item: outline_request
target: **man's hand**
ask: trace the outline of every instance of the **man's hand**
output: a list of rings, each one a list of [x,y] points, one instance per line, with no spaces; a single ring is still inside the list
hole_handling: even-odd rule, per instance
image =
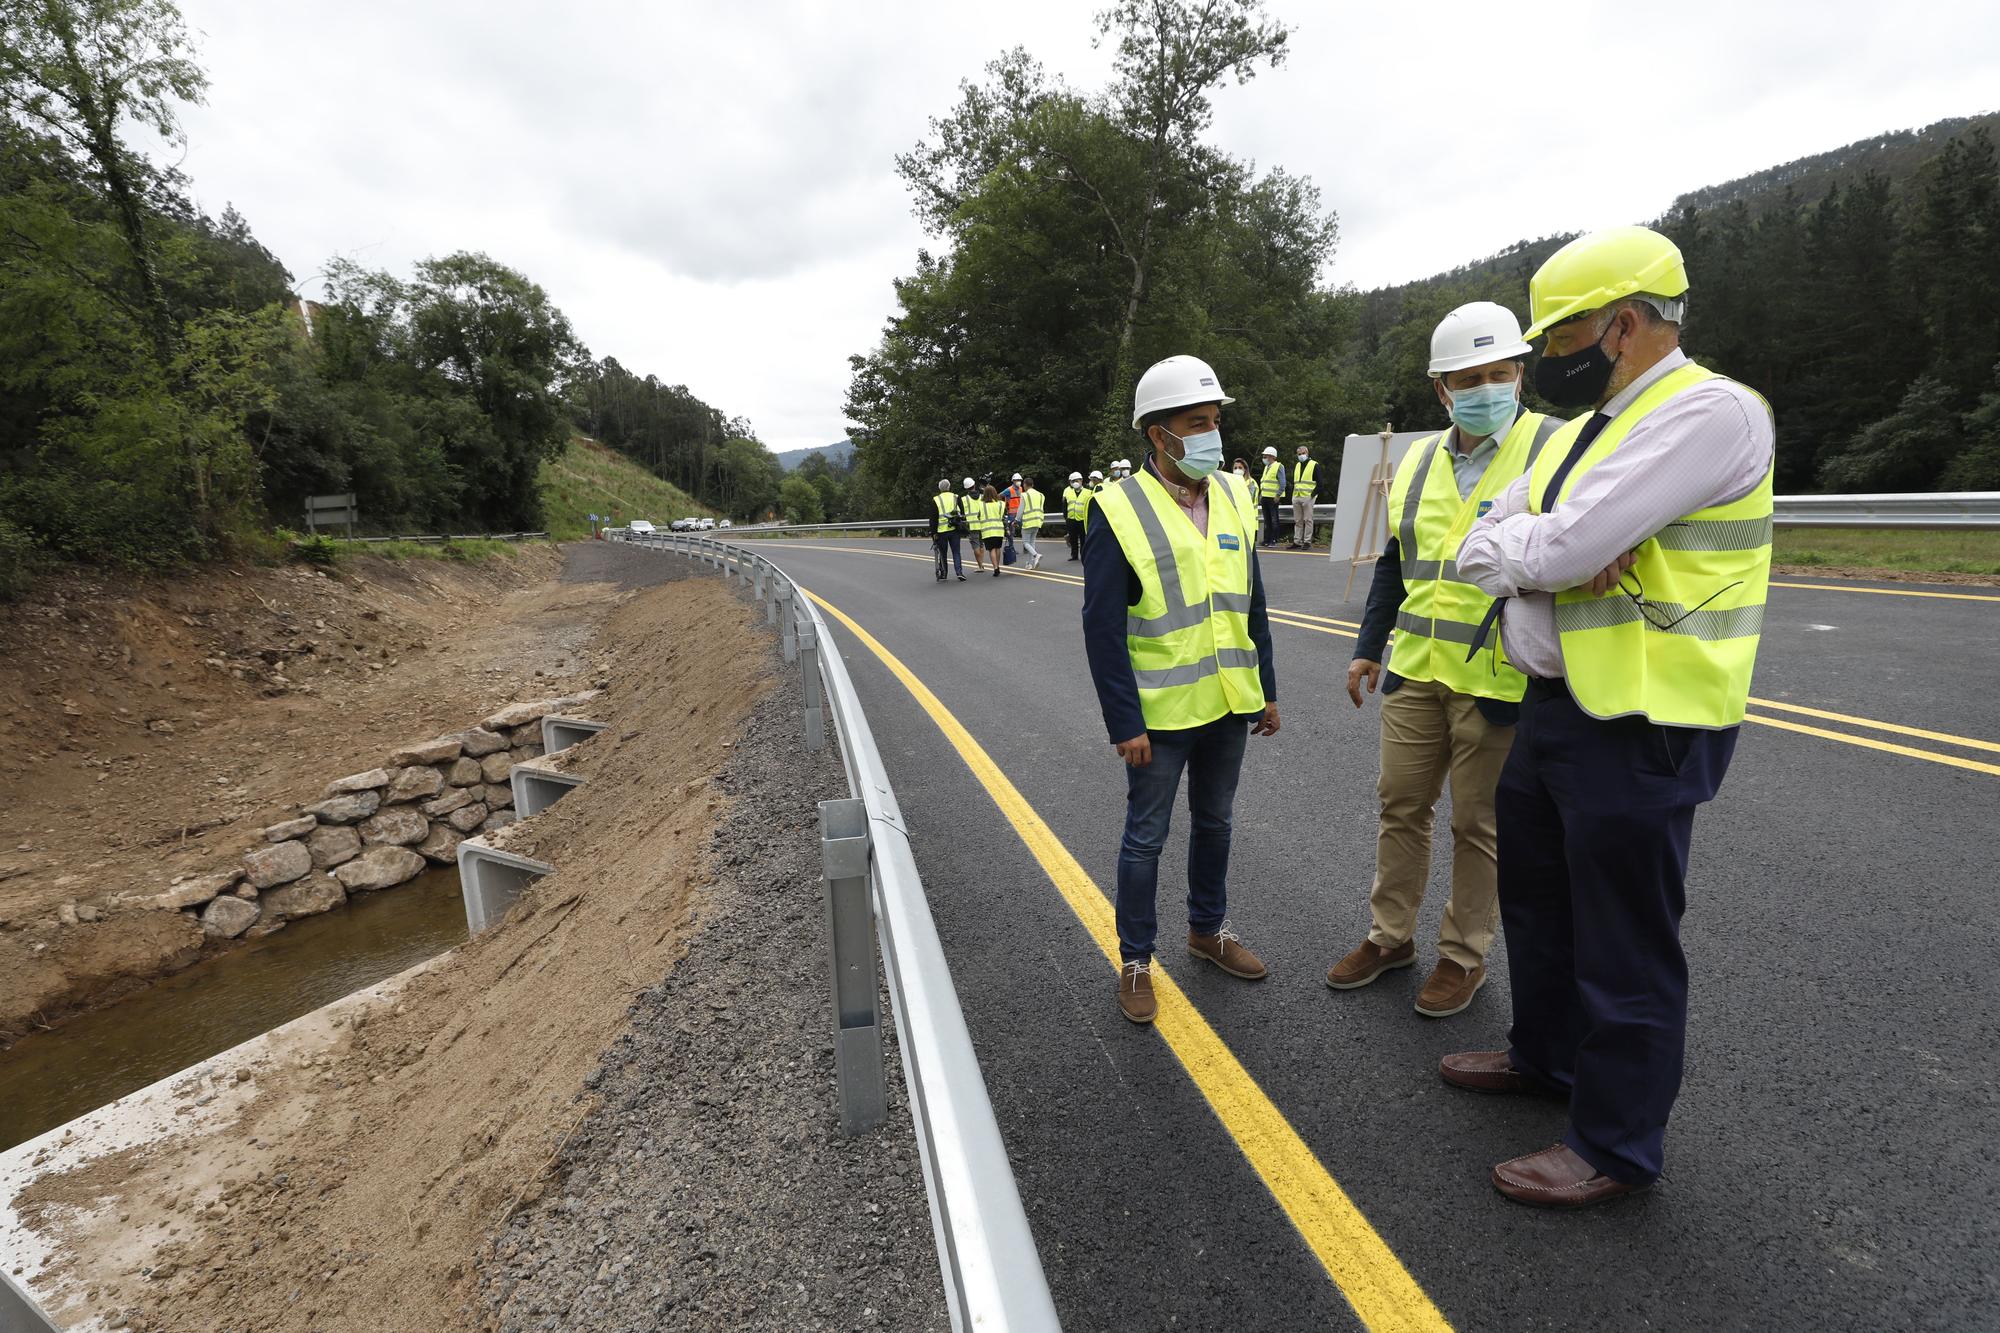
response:
[[[1376,693],[1383,667],[1379,662],[1358,658],[1349,663],[1346,685],[1349,696],[1357,708],[1362,707],[1364,702],[1361,691],[1362,682],[1365,678],[1368,694]]]
[[[1623,574],[1634,566],[1638,557],[1636,551],[1628,551],[1619,557],[1593,577],[1588,584],[1584,585],[1592,595],[1602,595],[1618,585]]]
[[[1115,748],[1120,758],[1130,767],[1144,767],[1150,764],[1152,757],[1152,749],[1149,737],[1146,733],[1142,733],[1126,741],[1115,743]]]
[[[1273,702],[1267,704],[1261,717],[1251,728],[1251,734],[1265,736],[1275,735],[1279,731],[1280,725],[1277,705]]]

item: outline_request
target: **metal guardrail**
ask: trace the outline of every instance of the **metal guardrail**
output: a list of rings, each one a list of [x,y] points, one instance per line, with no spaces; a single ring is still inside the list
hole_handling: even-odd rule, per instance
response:
[[[615,539],[692,558],[749,583],[780,630],[784,660],[799,663],[806,687],[806,740],[810,749],[824,745],[821,709],[830,710],[853,800],[822,803],[822,850],[827,886],[843,1128],[881,1123],[881,1057],[873,958],[862,959],[851,909],[871,903],[954,1330],[1056,1330],[1058,1318],[888,774],[841,654],[832,645],[820,612],[779,566],[760,553],[705,534],[657,533]],[[865,872],[868,893],[855,892]]]
[[[547,531],[471,534],[443,534],[400,536],[338,537],[325,534],[317,534],[339,542],[366,543],[407,542],[414,543],[440,543],[476,540],[494,540],[513,541],[545,539],[550,535]]]

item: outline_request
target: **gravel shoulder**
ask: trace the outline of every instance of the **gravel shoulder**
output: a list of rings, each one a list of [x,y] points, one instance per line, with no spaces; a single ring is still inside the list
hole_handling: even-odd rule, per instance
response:
[[[730,802],[730,818],[716,829],[694,900],[698,921],[671,973],[635,1001],[628,1026],[586,1080],[597,1098],[557,1156],[549,1180],[482,1253],[477,1282],[490,1327],[503,1330],[806,1329],[949,1329],[923,1181],[893,1033],[889,1053],[889,1123],[870,1135],[848,1140],[838,1134],[816,802],[847,795],[835,748],[813,755],[803,749],[799,676],[764,648],[783,684],[762,696],[715,782]]]

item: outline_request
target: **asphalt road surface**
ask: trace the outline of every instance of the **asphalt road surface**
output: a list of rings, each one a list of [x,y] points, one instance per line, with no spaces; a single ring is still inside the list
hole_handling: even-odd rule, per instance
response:
[[[1502,1199],[1487,1181],[1493,1163],[1555,1143],[1565,1120],[1559,1102],[1470,1095],[1441,1083],[1436,1062],[1448,1050],[1504,1048],[1510,990],[1503,947],[1473,1008],[1440,1022],[1413,1013],[1447,891],[1448,815],[1442,808],[1417,966],[1352,993],[1327,990],[1324,969],[1366,935],[1376,821],[1377,703],[1356,711],[1342,688],[1367,572],[1349,599],[1324,557],[1267,553],[1282,732],[1250,743],[1236,809],[1230,923],[1273,969],[1255,985],[1195,965],[1179,948],[1176,890],[1184,880],[1184,800],[1162,865],[1161,962],[1234,1061],[1202,1059],[1118,1014],[1113,967],[1010,812],[904,683],[847,628],[833,628],[888,764],[1058,1306],[1071,1330],[1453,1327],[1461,1329],[1959,1329],[2000,1327],[1999,917],[1991,846],[2000,821],[2000,591],[1785,578],[1772,592],[1748,722],[1721,797],[1698,814],[1684,935],[1693,975],[1687,1075],[1669,1135],[1666,1177],[1651,1192],[1572,1216],[1529,1210]],[[1046,543],[1042,573],[936,584],[923,541],[785,541],[765,547],[800,583],[880,642],[964,727],[1104,896],[1113,885],[1125,779],[1104,734],[1079,635],[1080,581],[1060,542]],[[1267,1133],[1272,1107],[1298,1136],[1291,1150]]]

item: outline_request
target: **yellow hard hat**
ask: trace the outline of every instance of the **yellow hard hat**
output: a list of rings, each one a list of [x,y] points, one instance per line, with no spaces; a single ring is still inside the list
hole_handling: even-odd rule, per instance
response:
[[[1644,227],[1624,226],[1590,232],[1566,244],[1543,263],[1530,280],[1531,325],[1522,337],[1536,339],[1552,325],[1579,314],[1597,310],[1615,301],[1640,294],[1669,298],[1680,298],[1690,287],[1683,257],[1677,246],[1662,234]]]

